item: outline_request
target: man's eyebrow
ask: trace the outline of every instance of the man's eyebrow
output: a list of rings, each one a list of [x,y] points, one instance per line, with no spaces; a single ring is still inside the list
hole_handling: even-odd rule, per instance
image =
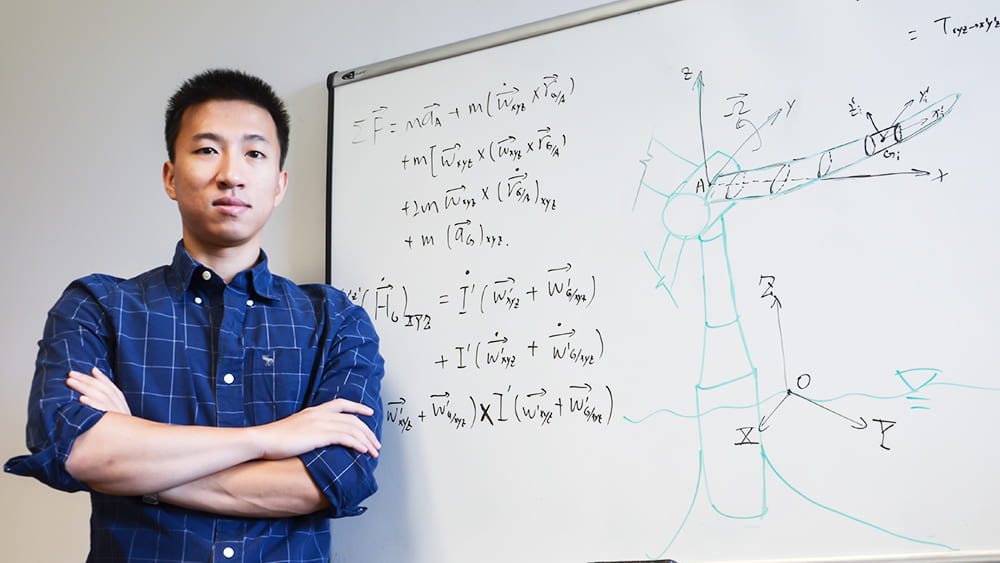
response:
[[[205,140],[220,143],[224,140],[220,135],[210,132],[201,132],[203,133],[198,133],[192,136],[192,140],[196,141]],[[248,133],[243,136],[243,141],[250,141],[261,142],[267,144],[271,144],[269,139],[265,135],[254,133]]]
[[[265,135],[253,133],[243,135],[243,141],[254,141],[261,142],[267,144],[271,144],[269,139]]]
[[[192,136],[192,140],[196,141],[207,140],[207,141],[220,142],[222,140],[220,136],[214,133],[208,132],[204,132],[202,133],[198,133]]]

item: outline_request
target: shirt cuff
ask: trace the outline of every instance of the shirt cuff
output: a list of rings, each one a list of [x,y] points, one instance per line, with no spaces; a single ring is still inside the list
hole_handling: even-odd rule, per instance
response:
[[[359,504],[376,492],[378,488],[374,475],[376,459],[339,446],[331,446],[303,454],[299,456],[313,480],[330,502],[330,508],[317,513],[328,518],[336,518],[360,515],[368,509]]]
[[[32,477],[56,489],[69,492],[90,491],[90,487],[70,474],[64,467],[76,438],[94,426],[103,416],[104,412],[85,405],[71,405],[70,412],[57,413],[54,418],[57,422],[54,429],[50,430],[50,438],[36,445],[29,444],[32,454],[13,457],[4,464],[4,471],[11,474]]]

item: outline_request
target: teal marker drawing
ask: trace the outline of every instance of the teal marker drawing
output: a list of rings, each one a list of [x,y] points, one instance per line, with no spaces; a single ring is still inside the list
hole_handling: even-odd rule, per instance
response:
[[[651,271],[654,289],[675,308],[680,304],[674,290],[680,281],[697,275],[701,281],[703,315],[699,371],[694,390],[694,413],[663,409],[624,420],[639,425],[660,414],[696,420],[698,436],[698,467],[693,494],[686,506],[681,523],[658,553],[647,554],[652,560],[662,557],[676,543],[700,498],[720,517],[750,520],[763,518],[768,513],[767,476],[814,506],[895,538],[944,550],[956,549],[945,543],[909,536],[813,499],[788,480],[767,453],[764,437],[785,404],[799,402],[843,421],[847,428],[881,432],[881,447],[888,451],[886,436],[897,422],[882,418],[867,418],[836,410],[832,403],[848,396],[909,400],[912,409],[932,411],[933,404],[920,392],[933,385],[956,385],[942,381],[940,370],[933,368],[903,369],[895,372],[902,384],[899,394],[882,395],[853,393],[826,400],[809,397],[810,374],[801,374],[793,381],[784,373],[785,388],[762,397],[758,369],[754,363],[739,310],[730,264],[726,215],[742,202],[787,196],[808,187],[894,175],[927,176],[929,172],[913,170],[872,174],[847,174],[850,168],[876,155],[882,155],[928,131],[946,119],[961,97],[952,93],[932,102],[907,102],[896,119],[879,127],[870,113],[865,116],[872,129],[861,131],[855,139],[792,159],[747,169],[740,164],[740,156],[761,146],[770,128],[790,110],[794,101],[768,115],[760,124],[746,119],[746,93],[726,99],[733,109],[727,114],[746,135],[732,151],[708,150],[702,113],[706,86],[701,73],[693,80],[699,127],[700,154],[686,157],[654,135],[649,142],[633,210],[637,209],[640,195],[661,203],[662,238],[641,256]],[[781,303],[774,291],[774,277],[762,275],[759,288],[775,313],[779,336],[781,329]],[[703,421],[711,414],[713,428],[733,428],[736,433],[721,440]],[[692,262],[700,265],[700,271],[688,271]]]

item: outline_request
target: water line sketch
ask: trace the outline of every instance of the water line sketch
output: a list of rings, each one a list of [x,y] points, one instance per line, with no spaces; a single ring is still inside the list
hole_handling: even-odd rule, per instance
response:
[[[932,173],[919,170],[849,175],[847,170],[877,155],[884,155],[942,122],[956,106],[961,94],[950,94],[932,102],[924,89],[919,99],[910,99],[895,118],[880,127],[870,113],[865,116],[873,130],[841,144],[800,157],[750,168],[740,165],[748,153],[760,147],[771,128],[795,106],[792,99],[757,125],[746,118],[747,93],[729,97],[731,111],[724,116],[736,120],[736,128],[747,132],[733,151],[708,150],[703,114],[706,89],[703,75],[684,69],[697,104],[698,144],[687,157],[654,135],[650,139],[632,211],[638,209],[640,195],[661,205],[662,237],[643,255],[655,277],[655,288],[674,308],[681,306],[674,287],[693,276],[700,277],[703,315],[699,371],[694,389],[694,414],[684,414],[664,408],[640,417],[625,417],[637,425],[663,413],[696,420],[699,447],[694,489],[679,525],[660,552],[648,556],[655,559],[664,556],[681,534],[699,499],[703,497],[714,512],[727,519],[762,519],[768,511],[767,484],[770,477],[812,505],[885,534],[916,544],[948,550],[956,549],[942,542],[906,535],[816,500],[795,486],[768,455],[764,438],[776,415],[788,401],[799,401],[842,419],[858,431],[872,426],[882,433],[882,448],[886,449],[885,436],[895,424],[894,420],[853,416],[835,410],[830,403],[846,396],[820,400],[809,397],[810,374],[800,374],[791,383],[786,369],[783,375],[785,389],[765,395],[741,317],[730,261],[728,239],[726,215],[741,203],[785,196],[805,188],[833,182],[858,181],[881,176],[898,175],[926,176]],[[941,370],[931,367],[902,369],[895,374],[904,386],[898,395],[851,394],[878,399],[903,398],[919,402],[920,391],[931,385],[952,385],[941,380]],[[760,276],[761,298],[771,299],[770,307],[775,309],[776,331],[781,337],[781,303],[774,291],[774,276]],[[705,421],[711,414],[713,429],[732,428],[737,434],[724,437],[713,435]],[[701,271],[695,271],[681,258],[692,252]]]

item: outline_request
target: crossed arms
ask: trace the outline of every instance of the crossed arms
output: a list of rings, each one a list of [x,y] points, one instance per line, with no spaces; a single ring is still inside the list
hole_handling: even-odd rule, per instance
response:
[[[319,512],[328,517],[356,515],[364,510],[359,503],[378,489],[374,476],[381,424],[380,382],[384,371],[376,333],[365,311],[328,286],[301,286],[302,291],[280,280],[281,290],[289,293],[269,325],[263,311],[257,310],[246,338],[216,363],[200,339],[211,338],[206,310],[193,302],[179,313],[164,274],[170,272],[166,266],[129,281],[97,274],[73,281],[50,311],[40,344],[29,401],[26,441],[30,454],[13,457],[3,465],[8,473],[33,477],[54,488],[70,492],[85,489],[121,497],[157,494],[164,503],[224,516],[281,517]],[[204,376],[220,366],[238,373],[238,385]]]
[[[137,495],[158,494],[160,500],[179,506],[230,516],[263,517],[284,517],[311,513],[329,507],[329,502],[311,477],[298,455],[326,446],[341,446],[376,458],[381,446],[374,433],[358,416],[373,416],[374,411],[364,404],[338,399],[304,409],[286,418],[264,425],[241,428],[167,425],[132,416],[123,394],[99,369],[94,368],[90,375],[71,370],[66,385],[81,394],[80,402],[107,412],[96,424],[77,438],[66,461],[66,469],[72,475],[95,490],[113,495]]]

